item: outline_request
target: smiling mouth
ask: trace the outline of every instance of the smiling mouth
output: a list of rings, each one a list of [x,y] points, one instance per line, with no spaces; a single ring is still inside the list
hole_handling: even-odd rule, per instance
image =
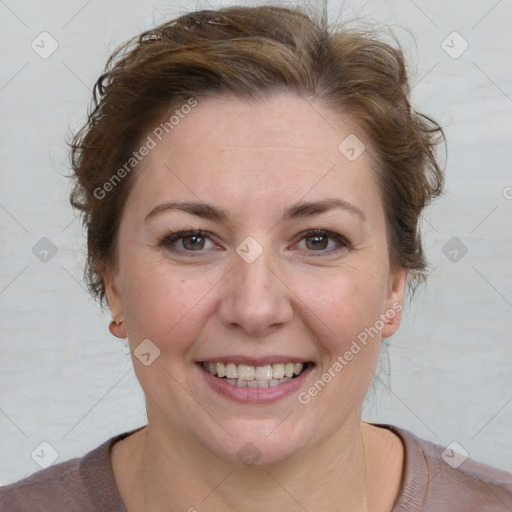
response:
[[[252,366],[241,364],[213,362],[200,362],[201,367],[210,374],[232,385],[240,387],[257,388],[263,388],[276,387],[284,383],[294,379],[301,375],[308,367],[313,365],[313,362],[299,363],[281,363],[270,365],[256,366]]]

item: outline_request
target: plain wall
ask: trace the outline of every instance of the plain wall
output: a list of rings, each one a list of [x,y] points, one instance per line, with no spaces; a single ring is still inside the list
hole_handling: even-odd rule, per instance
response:
[[[1,65],[0,70],[0,232],[0,484],[10,483],[40,469],[30,454],[45,441],[58,452],[57,463],[86,453],[108,438],[145,424],[144,396],[135,378],[125,344],[108,333],[109,318],[87,294],[82,279],[85,242],[83,231],[70,206],[66,138],[84,122],[92,88],[113,48],[128,38],[171,17],[196,8],[212,8],[229,2],[152,2],[140,0],[62,1],[42,4],[31,1],[0,2]],[[512,185],[511,158],[512,68],[510,64],[512,3],[507,1],[377,1],[329,2],[330,23],[342,12],[342,19],[358,17],[390,26],[403,44],[411,65],[414,105],[441,123],[448,139],[446,194],[427,209],[422,226],[431,270],[428,285],[419,289],[412,302],[405,305],[405,317],[399,332],[387,342],[390,366],[384,365],[367,400],[364,420],[395,424],[445,447],[455,440],[476,460],[512,471],[512,266]],[[59,45],[55,52],[43,59],[31,46],[32,42],[42,52],[51,50],[52,39],[39,35],[46,30]]]

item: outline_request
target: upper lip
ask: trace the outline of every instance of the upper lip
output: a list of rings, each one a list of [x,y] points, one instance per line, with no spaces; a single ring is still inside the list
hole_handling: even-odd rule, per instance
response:
[[[284,363],[282,364],[291,363],[308,363],[312,360],[291,356],[275,355],[252,357],[241,355],[231,355],[229,356],[213,356],[196,361],[199,362],[205,362],[229,364],[230,363],[247,365],[248,366],[263,366]]]

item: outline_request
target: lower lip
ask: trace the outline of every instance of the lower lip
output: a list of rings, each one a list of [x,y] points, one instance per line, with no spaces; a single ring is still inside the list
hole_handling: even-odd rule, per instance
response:
[[[263,388],[255,388],[241,387],[225,382],[224,379],[216,377],[202,368],[201,363],[196,365],[209,387],[221,395],[234,401],[242,403],[269,403],[277,401],[298,392],[313,369],[314,365],[310,364],[299,376],[275,387]]]

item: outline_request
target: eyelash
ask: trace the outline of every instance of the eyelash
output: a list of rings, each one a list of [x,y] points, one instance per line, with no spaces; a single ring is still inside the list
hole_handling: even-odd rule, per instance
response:
[[[351,245],[346,238],[336,233],[322,229],[310,229],[303,233],[301,233],[299,241],[301,241],[307,238],[320,237],[327,237],[335,240],[338,245],[338,247],[316,251],[307,251],[316,257],[337,252],[344,249],[350,249]],[[167,247],[180,240],[192,237],[205,238],[211,240],[211,233],[203,230],[184,230],[164,236],[159,245],[165,247]],[[181,252],[192,253],[196,252],[200,253],[204,251],[200,250],[196,251],[183,249],[180,250],[172,249],[176,252]],[[315,253],[320,253],[317,255],[313,254]]]

